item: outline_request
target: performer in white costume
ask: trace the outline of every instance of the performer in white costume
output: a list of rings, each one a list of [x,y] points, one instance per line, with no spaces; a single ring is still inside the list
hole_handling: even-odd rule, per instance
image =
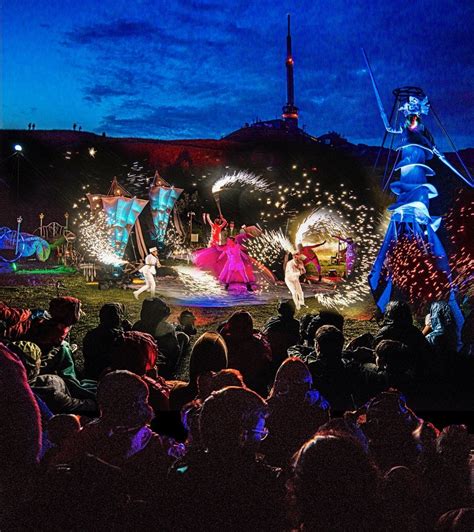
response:
[[[156,285],[154,276],[156,275],[156,267],[161,267],[161,265],[158,256],[158,251],[156,247],[154,247],[149,249],[149,254],[145,258],[145,265],[138,270],[143,274],[145,281],[145,285],[138,289],[133,292],[136,299],[138,299],[139,294],[148,290],[150,291],[152,297],[155,297],[155,293]]]
[[[305,305],[304,294],[299,279],[301,275],[305,273],[305,267],[301,255],[295,254],[292,259],[287,262],[285,269],[285,282],[291,294],[297,310],[300,310],[301,307]]]

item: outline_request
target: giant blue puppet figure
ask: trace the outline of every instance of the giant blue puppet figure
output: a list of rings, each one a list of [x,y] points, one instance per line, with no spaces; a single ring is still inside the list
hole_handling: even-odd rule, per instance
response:
[[[427,177],[433,176],[434,172],[427,163],[435,155],[459,177],[471,186],[474,186],[470,174],[467,179],[453,167],[436,147],[432,136],[422,121],[422,115],[428,115],[430,105],[426,96],[421,96],[418,89],[417,96],[410,95],[410,91],[407,91],[406,100],[398,110],[403,113],[405,120],[401,128],[396,129],[392,128],[385,114],[372,72],[366,56],[363,52],[374,89],[382,119],[388,133],[400,135],[397,149],[400,153],[394,171],[400,171],[399,180],[392,183],[390,189],[397,197],[395,202],[388,207],[391,217],[383,243],[369,276],[369,283],[379,309],[383,311],[393,295],[394,288],[390,270],[387,266],[387,257],[391,247],[395,243],[403,236],[419,239],[425,243],[435,260],[437,269],[445,274],[450,285],[452,280],[450,268],[446,252],[436,232],[441,222],[441,217],[432,216],[429,211],[429,200],[439,195],[434,185],[428,182]],[[449,304],[454,315],[459,331],[463,322],[462,314],[455,298],[454,290],[451,285],[449,293]]]

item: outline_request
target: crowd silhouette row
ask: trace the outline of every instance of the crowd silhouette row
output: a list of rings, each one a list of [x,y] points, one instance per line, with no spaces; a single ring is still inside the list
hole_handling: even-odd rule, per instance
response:
[[[389,302],[377,335],[366,333],[350,340],[344,337],[344,316],[328,309],[296,319],[294,304],[285,300],[261,330],[255,330],[251,314],[239,309],[216,329],[198,335],[193,312],[183,310],[176,324],[170,322],[171,309],[161,298],[144,299],[139,322],[129,323],[122,303],[106,303],[100,310],[98,326],[86,332],[80,349],[68,341],[71,328],[81,319],[81,301],[70,296],[51,299],[48,310],[17,308],[0,302],[0,454],[2,458],[0,530],[257,530],[378,530],[397,531],[434,530],[474,530],[474,517],[470,465],[470,437],[465,425],[450,425],[441,429],[414,412],[473,410],[474,332],[472,311],[467,317],[460,337],[447,302],[433,303],[423,331],[414,324],[409,305],[399,301]],[[187,380],[177,380],[186,367]]]

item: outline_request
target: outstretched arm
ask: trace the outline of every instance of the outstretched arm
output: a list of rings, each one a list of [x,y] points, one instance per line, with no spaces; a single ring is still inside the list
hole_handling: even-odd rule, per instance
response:
[[[456,168],[449,163],[443,153],[442,153],[433,145],[433,153],[449,168],[459,177],[469,185],[469,186],[474,187],[474,180],[467,168],[463,165],[467,173],[467,177],[463,176]]]
[[[213,224],[211,219],[209,213],[206,213],[206,220],[208,224],[212,227]]]
[[[222,216],[221,217],[222,223],[220,225],[221,229],[222,229],[227,226],[228,223],[226,219]]]

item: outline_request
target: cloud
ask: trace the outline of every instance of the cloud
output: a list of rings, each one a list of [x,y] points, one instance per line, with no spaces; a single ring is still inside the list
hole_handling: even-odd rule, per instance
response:
[[[142,39],[151,38],[156,31],[156,27],[146,20],[136,21],[131,21],[124,19],[118,19],[113,22],[92,24],[88,27],[80,27],[65,33],[67,41],[72,44],[89,45],[109,41],[126,41],[132,39]]]

